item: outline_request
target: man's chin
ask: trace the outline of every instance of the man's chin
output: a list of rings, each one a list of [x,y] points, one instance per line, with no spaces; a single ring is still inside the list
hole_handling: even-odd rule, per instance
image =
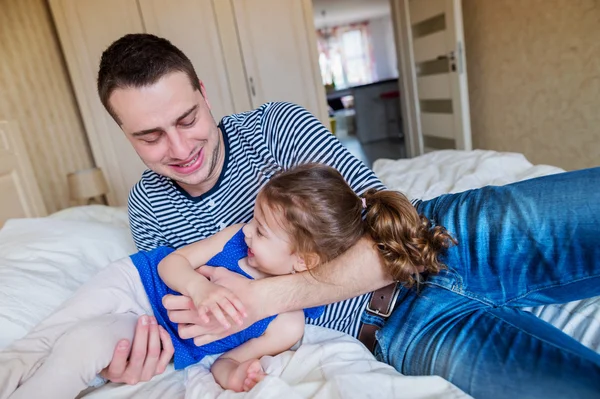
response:
[[[169,168],[168,169],[160,168],[163,169],[159,171],[155,170],[155,172],[172,180],[176,182],[181,185],[195,186],[201,184],[206,178],[204,177],[201,169],[196,171],[189,175],[181,175],[175,172]]]

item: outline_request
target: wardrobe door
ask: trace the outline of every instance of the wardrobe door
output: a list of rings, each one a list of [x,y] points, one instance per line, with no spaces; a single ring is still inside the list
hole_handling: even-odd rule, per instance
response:
[[[192,61],[199,79],[203,81],[207,91],[207,96],[217,123],[225,115],[249,110],[251,106],[248,92],[245,86],[245,77],[238,43],[232,17],[230,21],[217,22],[217,15],[224,15],[227,19],[227,10],[223,11],[223,0],[138,0],[146,32],[166,38],[183,51]],[[227,32],[226,28],[233,29],[233,34]],[[223,30],[223,35],[219,29],[220,25]]]
[[[255,107],[267,101],[289,101],[304,106],[324,123],[328,123],[325,92],[319,70],[315,28],[314,28],[311,0],[232,0],[237,23],[239,37],[247,75],[247,84],[251,94],[252,102]]]
[[[49,0],[50,5],[76,96],[96,165],[102,168],[109,185],[108,202],[114,206],[126,206],[130,188],[138,181],[145,167],[120,129],[101,104],[97,93],[96,82],[101,54],[112,42],[125,34],[143,32],[143,25],[136,0]]]

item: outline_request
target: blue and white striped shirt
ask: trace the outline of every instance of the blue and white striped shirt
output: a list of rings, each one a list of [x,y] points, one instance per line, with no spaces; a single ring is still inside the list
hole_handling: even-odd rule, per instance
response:
[[[265,104],[255,110],[224,117],[219,124],[225,142],[225,163],[217,184],[209,192],[193,198],[170,179],[149,170],[144,172],[140,181],[132,188],[129,198],[129,217],[134,240],[139,250],[150,250],[162,245],[177,248],[211,236],[225,227],[238,223],[248,223],[252,218],[255,199],[260,189],[274,172],[307,162],[318,162],[327,164],[339,170],[354,191],[360,194],[371,188],[385,188],[373,172],[347,151],[335,137],[312,115],[302,107],[289,103],[276,102]],[[323,315],[316,319],[306,319],[308,323],[338,330],[357,337],[360,325],[360,317],[367,304],[370,294],[361,296],[327,306]]]

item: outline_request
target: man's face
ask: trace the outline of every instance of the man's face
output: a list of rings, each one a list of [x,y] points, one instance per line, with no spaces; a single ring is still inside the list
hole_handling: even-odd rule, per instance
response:
[[[165,76],[154,84],[146,87],[117,89],[110,95],[109,102],[121,123],[121,128],[146,166],[157,173],[177,181],[190,195],[197,196],[209,190],[216,184],[224,162],[224,148],[220,132],[212,116],[209,103],[203,93],[194,89],[187,76],[181,72],[175,72]]]

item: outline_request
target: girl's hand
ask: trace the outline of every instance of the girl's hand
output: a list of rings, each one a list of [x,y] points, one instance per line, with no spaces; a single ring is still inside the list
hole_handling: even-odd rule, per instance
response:
[[[226,315],[238,325],[243,325],[243,319],[247,316],[244,306],[238,297],[227,288],[217,285],[209,281],[204,280],[200,283],[194,283],[190,288],[188,293],[196,308],[201,321],[207,324],[210,322],[209,311],[227,331],[231,326]]]

